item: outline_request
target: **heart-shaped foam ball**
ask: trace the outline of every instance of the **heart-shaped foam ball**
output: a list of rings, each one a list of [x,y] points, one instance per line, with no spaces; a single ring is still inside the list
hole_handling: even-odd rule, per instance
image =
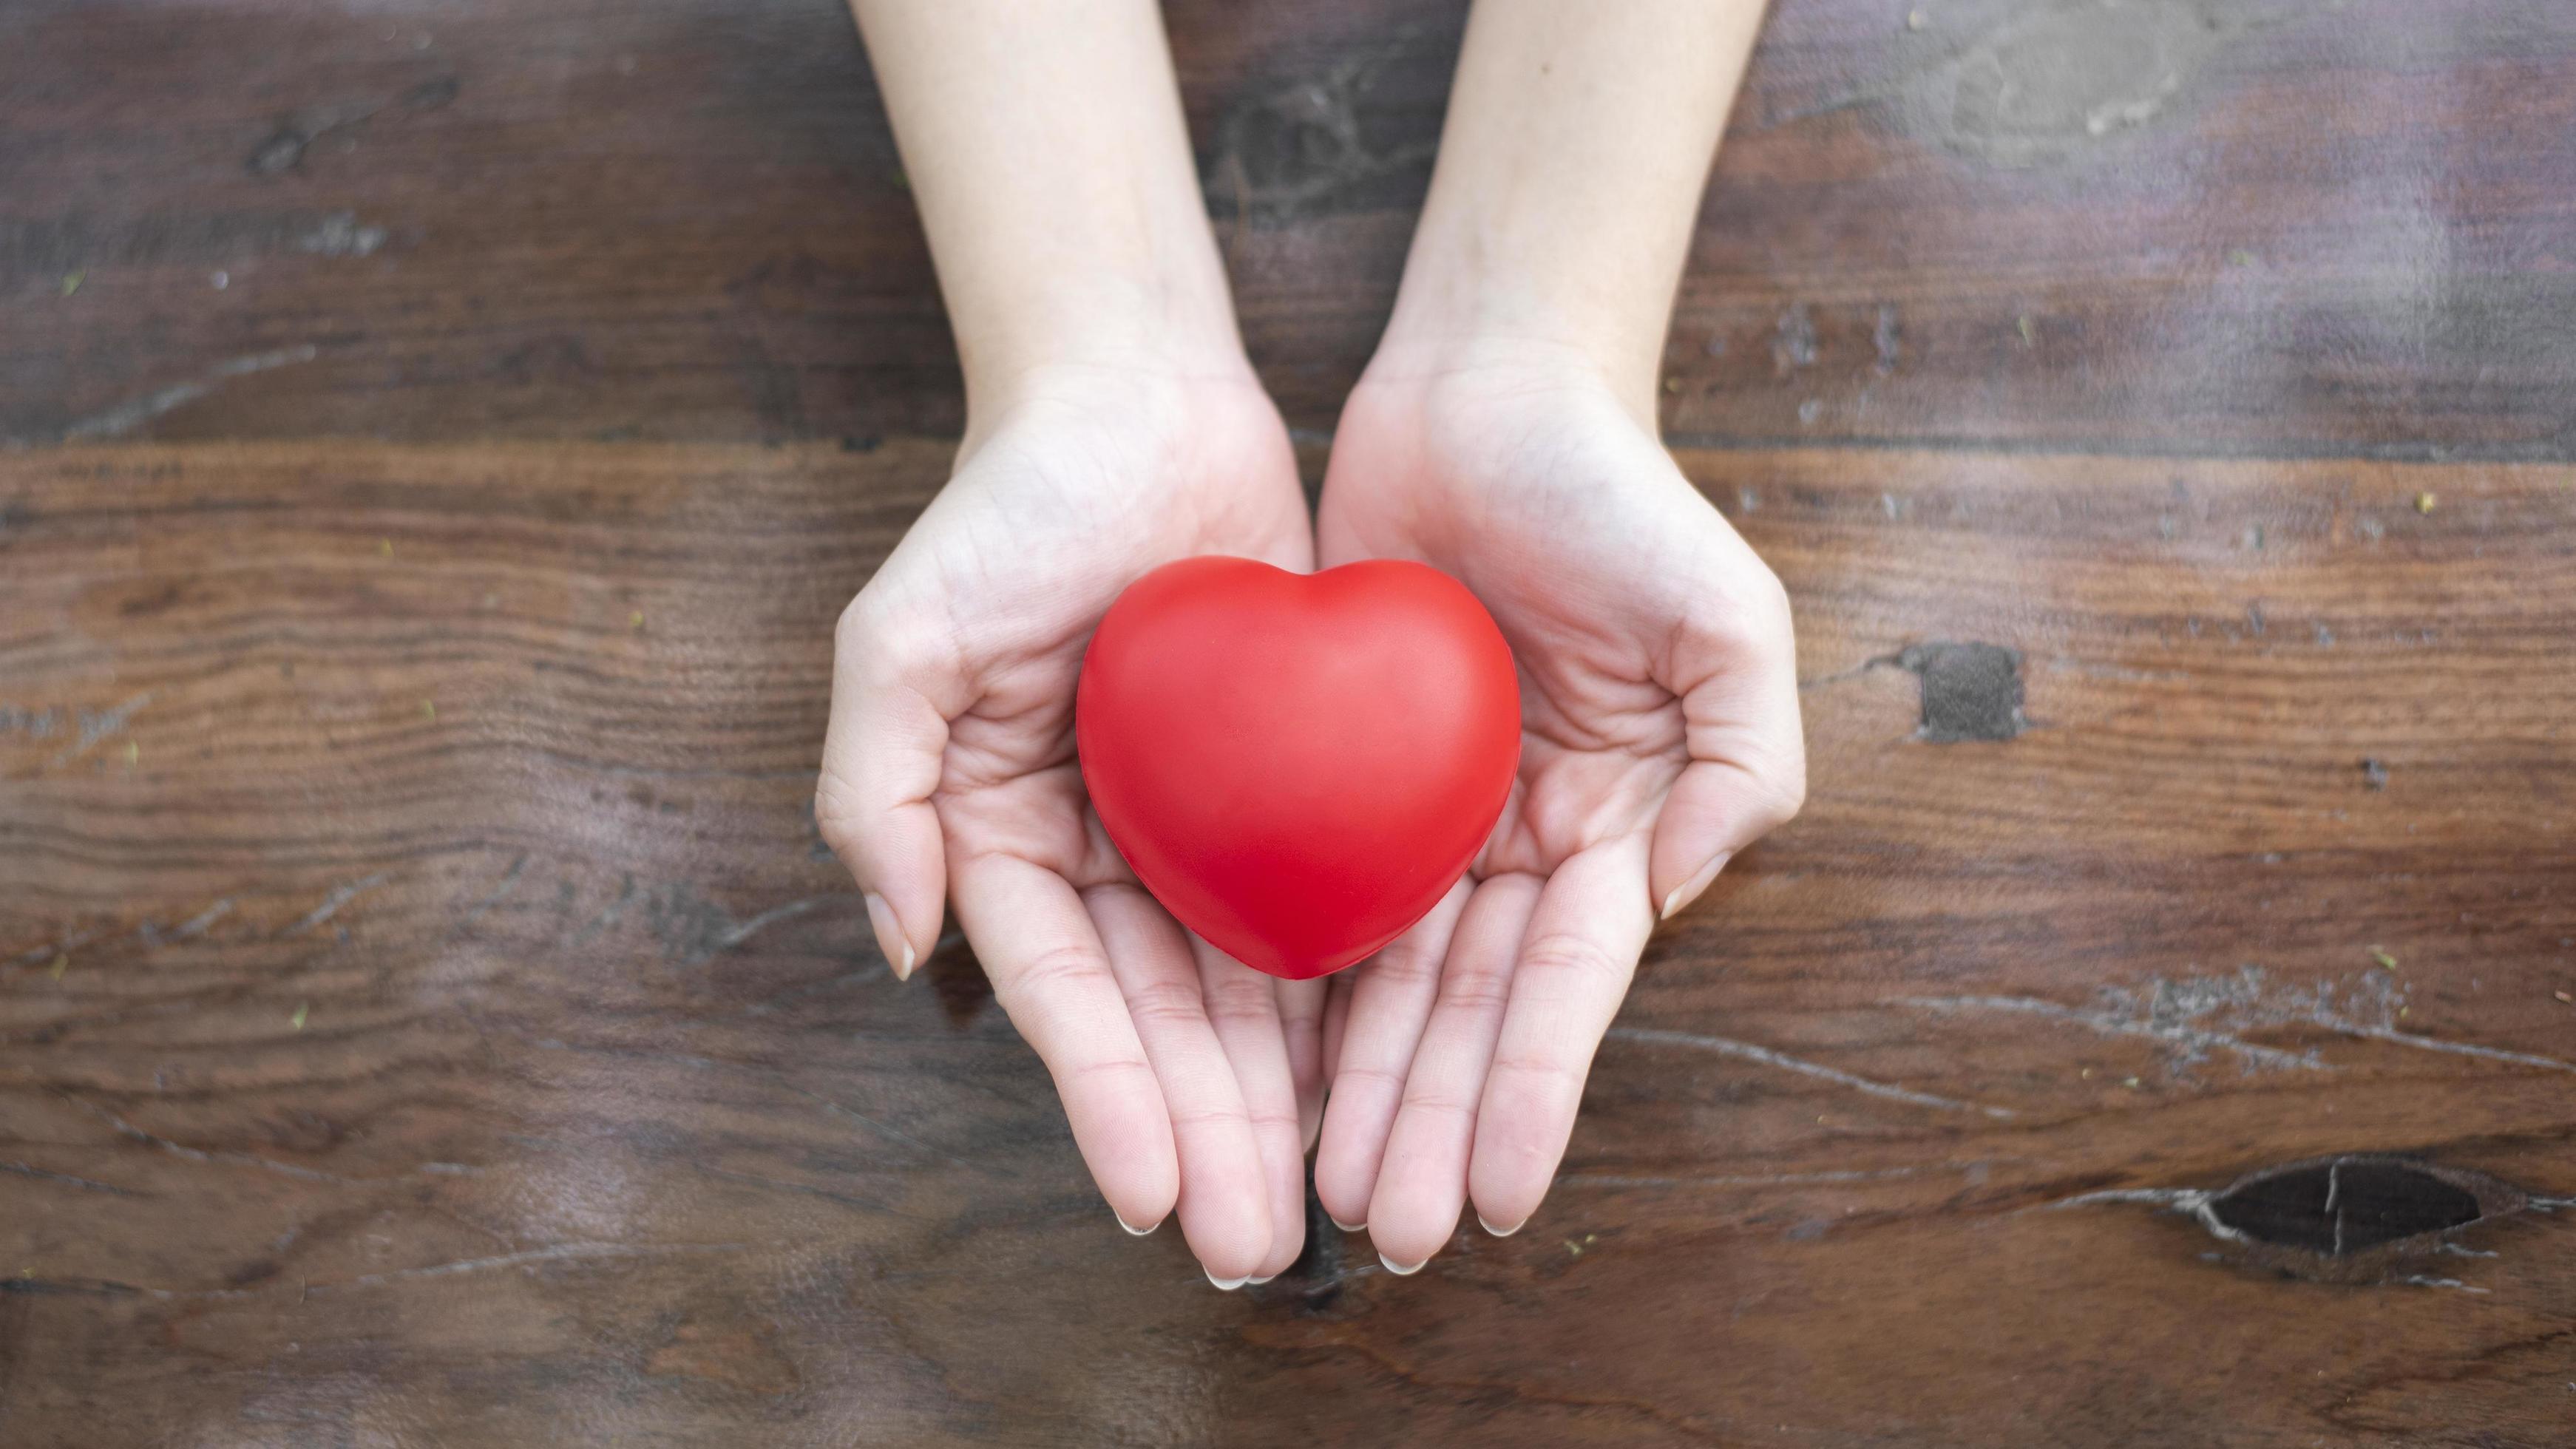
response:
[[[1425,564],[1380,559],[1301,576],[1247,559],[1204,557],[1163,566],[1131,584],[1104,617],[1085,655],[1076,702],[1080,765],[1096,814],[1140,881],[1182,923],[1247,965],[1290,980],[1320,976],[1362,960],[1421,919],[1464,872],[1499,819],[1517,768],[1520,740],[1519,692],[1510,648],[1484,607],[1459,583]]]

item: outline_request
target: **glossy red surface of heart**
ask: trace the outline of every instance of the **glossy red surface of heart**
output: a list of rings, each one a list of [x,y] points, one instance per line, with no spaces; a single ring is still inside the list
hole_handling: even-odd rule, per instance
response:
[[[1108,611],[1087,650],[1076,699],[1080,767],[1097,815],[1141,882],[1182,923],[1247,965],[1292,980],[1324,975],[1363,959],[1420,919],[1464,872],[1498,820],[1517,768],[1521,732],[1517,682],[1510,648],[1481,604],[1459,583],[1423,564],[1381,559],[1299,576],[1252,560],[1204,557],[1167,565],[1134,582]]]

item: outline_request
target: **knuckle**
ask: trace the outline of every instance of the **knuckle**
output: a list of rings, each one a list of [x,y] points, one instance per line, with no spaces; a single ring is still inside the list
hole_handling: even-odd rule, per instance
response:
[[[1170,1121],[1175,1128],[1249,1129],[1250,1119],[1243,1109],[1235,1105],[1219,1103],[1208,1105],[1174,1106],[1170,1110]]]
[[[1139,1025],[1172,1026],[1197,1024],[1205,1019],[1205,1009],[1198,991],[1188,984],[1170,980],[1156,980],[1137,985],[1125,993],[1131,1018]]]
[[[1266,977],[1257,977],[1250,981],[1235,979],[1221,981],[1204,989],[1205,1009],[1210,1020],[1232,1022],[1269,1018],[1275,1015],[1275,1002]]]
[[[1792,602],[1784,583],[1770,567],[1757,561],[1747,580],[1749,602],[1766,622],[1783,631],[1789,627],[1792,619]]]
[[[1477,968],[1453,968],[1443,978],[1440,990],[1440,1004],[1456,1010],[1478,1013],[1500,1010],[1508,1001],[1511,975],[1507,969]]]
[[[818,774],[813,804],[817,826],[824,838],[836,851],[855,841],[858,820],[861,814],[860,793],[856,783],[834,765],[826,763]]]
[[[1473,1092],[1463,1092],[1445,1085],[1416,1083],[1409,1086],[1402,1101],[1402,1110],[1407,1113],[1472,1120],[1478,1108],[1478,1098]]]
[[[1533,1097],[1553,1112],[1570,1096],[1578,1095],[1585,1074],[1572,1063],[1559,1058],[1524,1052],[1506,1052],[1497,1055],[1492,1067],[1492,1081],[1498,1090],[1518,1091]]]
[[[880,612],[876,601],[868,590],[863,589],[844,606],[836,621],[834,634],[836,649],[843,655],[873,653],[874,642],[882,633]]]
[[[1117,1055],[1074,1062],[1053,1071],[1063,1088],[1077,1088],[1091,1085],[1141,1081],[1151,1086],[1156,1083],[1149,1066],[1139,1057]]]
[[[1793,657],[1794,635],[1789,597],[1776,575],[1765,566],[1755,563],[1750,574],[1730,581],[1723,591],[1701,596],[1683,606],[1682,628],[1727,658],[1766,662],[1787,661]]]
[[[859,870],[866,842],[868,813],[860,803],[856,790],[845,777],[827,769],[819,778],[813,802],[813,815],[817,832],[825,845],[839,861],[852,870]]]
[[[945,658],[936,629],[925,624],[922,609],[888,603],[872,585],[855,596],[839,615],[834,632],[835,668],[854,672],[856,678],[875,686],[937,672]]]
[[[1595,940],[1572,932],[1559,930],[1549,932],[1528,942],[1522,953],[1522,969],[1544,973],[1573,975],[1579,978],[1624,978],[1634,962],[1620,962]]]
[[[1392,1095],[1400,1095],[1406,1086],[1407,1074],[1403,1071],[1373,1064],[1356,1063],[1345,1059],[1333,1079],[1335,1092],[1343,1092],[1362,1086],[1378,1088]]]
[[[1440,962],[1429,941],[1409,935],[1381,951],[1368,963],[1366,979],[1382,987],[1391,987],[1407,993],[1422,986],[1438,974]]]
[[[1046,948],[1011,974],[1013,993],[1038,998],[1110,983],[1106,957],[1095,948],[1076,944],[1065,944]]]
[[[1754,776],[1755,788],[1752,812],[1759,829],[1765,832],[1785,824],[1799,814],[1806,802],[1807,784],[1803,759],[1794,756],[1768,768],[1757,771]]]

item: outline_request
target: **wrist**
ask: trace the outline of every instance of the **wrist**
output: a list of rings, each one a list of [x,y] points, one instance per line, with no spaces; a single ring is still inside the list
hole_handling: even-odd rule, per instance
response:
[[[1007,324],[971,332],[961,328],[958,339],[966,386],[969,436],[1029,404],[1054,399],[1118,399],[1124,392],[1165,393],[1203,385],[1259,385],[1226,308],[1182,305],[1113,283],[1086,287],[1082,302],[1035,303],[1015,311]]]
[[[961,463],[1002,438],[1034,439],[1043,448],[1109,443],[1153,457],[1227,457],[1225,466],[1184,468],[1183,473],[1206,483],[1252,476],[1232,454],[1245,449],[1291,459],[1285,425],[1241,349],[1202,349],[1173,345],[1166,339],[1120,341],[1097,336],[1085,344],[1039,354],[970,394],[967,424],[958,456]],[[1095,480],[1118,491],[1132,488],[1145,474],[1111,472]]]
[[[1656,427],[1656,391],[1666,319],[1659,309],[1649,317],[1613,298],[1589,295],[1581,283],[1562,285],[1525,273],[1500,277],[1473,262],[1445,265],[1416,251],[1399,302],[1368,370],[1368,381],[1394,389],[1455,381],[1517,388],[1606,390],[1650,432]]]
[[[1556,325],[1526,316],[1417,314],[1390,326],[1356,390],[1382,403],[1402,399],[1417,411],[1438,411],[1461,403],[1477,407],[1500,396],[1532,403],[1563,398],[1608,399],[1651,435],[1657,430],[1654,360],[1639,362],[1632,349],[1578,326]]]

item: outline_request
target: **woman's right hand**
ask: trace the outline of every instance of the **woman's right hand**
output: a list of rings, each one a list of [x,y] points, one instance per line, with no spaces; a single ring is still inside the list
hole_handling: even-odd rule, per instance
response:
[[[948,899],[1011,1020],[1051,1070],[1080,1150],[1121,1224],[1148,1232],[1177,1207],[1187,1242],[1220,1288],[1283,1271],[1303,1246],[1305,1127],[1319,1112],[1321,982],[1285,984],[1250,970],[1188,934],[1137,885],[1089,807],[1074,752],[1075,679],[1092,630],[1125,585],[1157,565],[1200,554],[1243,555],[1302,573],[1312,567],[1311,531],[1286,430],[1246,364],[1187,367],[1124,361],[1031,369],[984,396],[951,480],[841,616],[816,814],[825,838],[855,875],[888,963],[904,977],[935,945]]]

